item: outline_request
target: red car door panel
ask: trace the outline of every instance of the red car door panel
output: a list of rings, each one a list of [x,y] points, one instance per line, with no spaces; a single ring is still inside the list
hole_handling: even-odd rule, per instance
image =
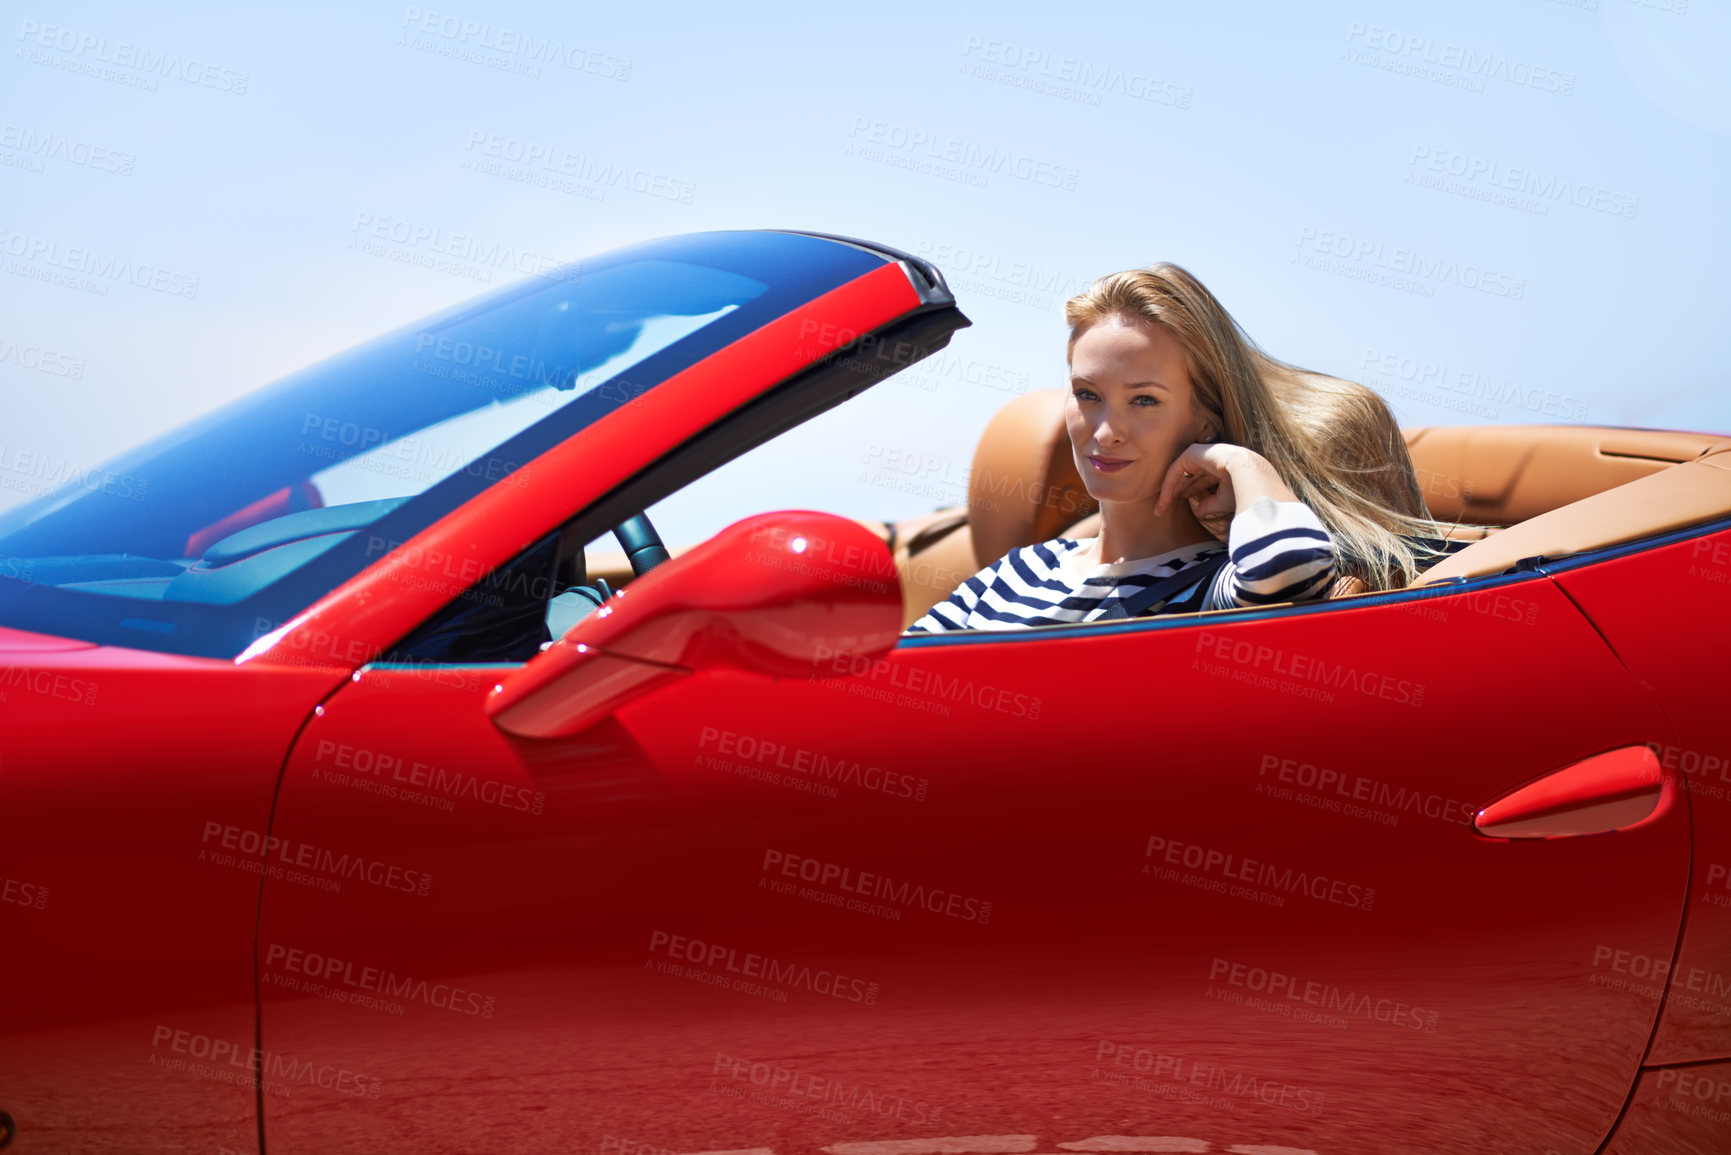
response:
[[[237,671],[230,662],[68,642],[54,647],[0,630],[0,812],[6,824],[0,843],[0,980],[0,1107],[16,1119],[22,1151],[256,1151],[258,1130],[250,1064],[256,1029],[253,952],[264,845],[274,791],[296,730],[342,674],[328,670]]]
[[[905,644],[880,663],[827,660],[807,679],[704,672],[640,698],[570,740],[519,741],[490,725],[482,703],[504,668],[365,668],[306,729],[285,772],[271,835],[306,878],[267,877],[258,945],[265,1054],[319,1055],[333,1077],[263,1100],[272,1152],[363,1150],[803,1151],[845,1143],[1008,1135],[995,1150],[1038,1151],[1099,1136],[1169,1136],[1330,1152],[1596,1150],[1632,1088],[1658,1008],[1613,969],[1618,957],[1668,957],[1676,942],[1689,862],[1687,797],[1667,790],[1654,817],[1624,831],[1556,839],[1486,839],[1470,825],[1477,808],[1580,760],[1668,732],[1655,703],[1549,579],[1532,577],[1491,589],[1297,612]]]
[[[1723,1155],[1731,1135],[1731,1063],[1706,1063],[1644,1070],[1628,1107],[1601,1155]]]
[[[1559,573],[1556,580],[1576,600],[1634,675],[1659,695],[1676,737],[1650,740],[1662,766],[1688,784],[1695,831],[1695,852],[1688,914],[1677,958],[1629,960],[1643,972],[1624,975],[1657,996],[1659,988],[1669,987],[1649,1063],[1679,1063],[1731,1057],[1731,722],[1726,692],[1731,650],[1731,530],[1720,530]],[[1730,1118],[1721,1134],[1731,1146]]]

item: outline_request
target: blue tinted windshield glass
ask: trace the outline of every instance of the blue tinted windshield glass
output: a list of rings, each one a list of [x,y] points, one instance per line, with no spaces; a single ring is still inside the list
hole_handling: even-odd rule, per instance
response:
[[[829,241],[778,233],[718,233],[654,242],[572,265],[466,303],[309,368],[75,478],[35,501],[0,515],[0,624],[151,649],[230,656],[377,558],[364,539],[402,541],[486,487],[509,480],[532,458],[674,373],[803,302],[882,263],[883,258]]]

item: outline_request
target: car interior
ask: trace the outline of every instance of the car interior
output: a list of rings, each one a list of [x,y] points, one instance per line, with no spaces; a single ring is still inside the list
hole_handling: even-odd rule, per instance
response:
[[[1731,436],[1671,431],[1568,425],[1495,425],[1402,429],[1422,494],[1455,549],[1422,572],[1414,586],[1504,573],[1526,559],[1563,557],[1646,538],[1731,515]],[[1073,462],[1062,419],[1063,389],[1023,393],[1001,409],[984,430],[974,455],[967,503],[891,523],[865,521],[892,550],[904,595],[904,624],[910,624],[975,573],[1013,548],[1063,536],[1089,536],[1098,518]],[[588,576],[621,587],[633,576],[625,554],[596,542],[586,550]],[[1343,577],[1328,592],[1332,600],[1366,594],[1357,578]],[[569,611],[548,623],[558,637]]]

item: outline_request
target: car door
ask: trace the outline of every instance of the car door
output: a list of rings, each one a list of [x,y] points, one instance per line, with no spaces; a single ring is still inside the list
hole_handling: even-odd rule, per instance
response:
[[[1658,1003],[1625,973],[1630,958],[1668,959],[1676,942],[1689,862],[1687,798],[1666,782],[1652,816],[1624,829],[1575,837],[1494,839],[1474,830],[1474,813],[1518,788],[1669,733],[1656,705],[1547,576],[1528,574],[1315,608],[1226,613],[1098,627],[908,640],[883,657],[816,650],[808,676],[767,676],[719,663],[621,700],[593,725],[563,737],[527,738],[500,728],[488,698],[536,665],[368,666],[303,732],[286,768],[271,832],[303,877],[267,877],[258,951],[265,1056],[323,1055],[328,1071],[263,1096],[271,1150],[831,1151],[1227,1150],[1353,1152],[1595,1151],[1623,1105],[1653,1028]],[[726,576],[713,558],[664,576],[699,588]]]
[[[1731,1023],[1731,906],[1727,864],[1731,857],[1731,729],[1724,710],[1723,665],[1729,624],[1725,612],[1725,586],[1731,582],[1731,527],[1722,519],[1549,565],[1560,584],[1616,650],[1620,659],[1660,696],[1673,727],[1671,742],[1653,744],[1660,764],[1687,784],[1694,828],[1691,887],[1684,932],[1673,957],[1627,957],[1618,979],[1637,987],[1663,1009],[1637,1090],[1606,1151],[1618,1155],[1660,1150],[1677,1155],[1706,1155],[1731,1149]],[[1709,455],[1693,468],[1723,470],[1728,464],[1722,455]]]
[[[1625,664],[1660,696],[1674,728],[1674,741],[1654,748],[1663,766],[1689,783],[1695,831],[1692,896],[1686,930],[1669,974],[1653,975],[1648,982],[1670,982],[1664,1014],[1648,1060],[1650,1064],[1692,1064],[1731,1058],[1731,804],[1731,721],[1725,709],[1724,666],[1731,625],[1725,610],[1727,585],[1731,583],[1731,528],[1722,520],[1557,565],[1557,580],[1607,638]],[[1720,1100],[1711,1119],[1720,1146],[1731,1141],[1731,1119]],[[1731,469],[1723,455],[1702,460],[1699,468]]]

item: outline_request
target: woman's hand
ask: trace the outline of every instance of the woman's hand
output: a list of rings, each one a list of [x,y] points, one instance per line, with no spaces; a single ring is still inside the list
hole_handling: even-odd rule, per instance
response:
[[[1230,522],[1235,513],[1235,491],[1230,475],[1222,474],[1214,488],[1190,494],[1187,499],[1194,517],[1207,531],[1222,542],[1227,541]]]
[[[1250,507],[1260,497],[1267,496],[1278,502],[1297,500],[1268,461],[1243,446],[1219,443],[1194,443],[1182,452],[1167,470],[1155,507],[1156,514],[1164,514],[1176,498],[1187,499],[1195,516],[1212,534],[1223,539],[1232,516]]]

